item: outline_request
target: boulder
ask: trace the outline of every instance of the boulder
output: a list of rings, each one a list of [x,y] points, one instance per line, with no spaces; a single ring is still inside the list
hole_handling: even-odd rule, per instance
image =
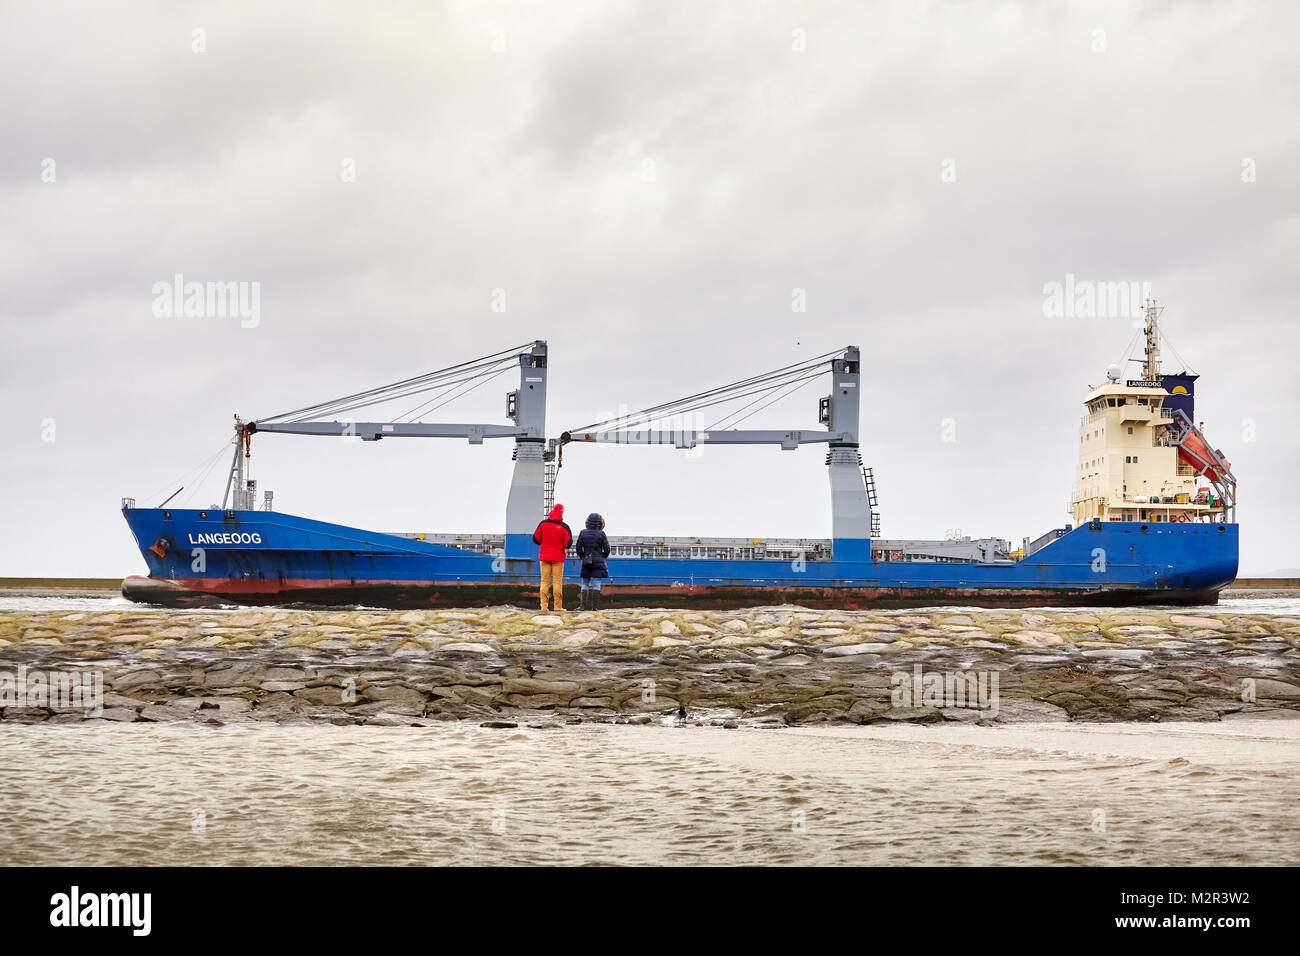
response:
[[[1000,698],[996,719],[1000,722],[1068,722],[1070,718],[1066,710],[1044,701]],[[983,712],[986,718],[993,716],[987,712]]]

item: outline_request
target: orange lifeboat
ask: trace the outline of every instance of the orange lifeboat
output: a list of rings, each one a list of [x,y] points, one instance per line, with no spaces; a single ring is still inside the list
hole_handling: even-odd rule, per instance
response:
[[[1178,457],[1214,482],[1222,482],[1223,476],[1214,463],[1218,456],[1210,450],[1197,430],[1191,429],[1178,447]],[[1226,459],[1222,462],[1225,470],[1232,466]]]

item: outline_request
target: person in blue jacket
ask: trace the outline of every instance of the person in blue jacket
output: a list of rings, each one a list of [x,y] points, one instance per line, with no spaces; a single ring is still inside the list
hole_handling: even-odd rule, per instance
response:
[[[587,517],[584,529],[579,533],[575,546],[575,553],[581,560],[580,576],[581,580],[580,610],[597,610],[599,602],[601,580],[608,577],[606,560],[610,553],[610,547],[604,529],[605,521],[601,515],[593,513]]]

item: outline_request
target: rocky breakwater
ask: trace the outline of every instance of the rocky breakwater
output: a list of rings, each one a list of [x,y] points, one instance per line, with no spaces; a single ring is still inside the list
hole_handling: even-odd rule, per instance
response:
[[[55,723],[155,721],[414,724],[466,719],[489,725],[555,725],[582,721],[720,723],[725,726],[898,721],[1162,721],[1300,717],[1300,618],[1210,612],[972,611],[852,612],[780,607],[711,612],[632,609],[546,615],[501,607],[458,611],[132,610],[67,613],[0,612],[0,720]],[[97,675],[103,689],[97,709],[57,707],[51,691],[61,674]]]

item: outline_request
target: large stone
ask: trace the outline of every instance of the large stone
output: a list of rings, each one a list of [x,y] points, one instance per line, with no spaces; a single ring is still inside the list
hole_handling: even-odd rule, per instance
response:
[[[991,719],[992,715],[990,711],[973,708],[954,707],[941,709],[940,712],[945,721],[974,723],[978,721]]]
[[[123,722],[129,722],[137,720],[137,713],[134,709],[118,707],[114,708],[108,708],[106,707],[99,716],[103,719],[108,721]]]
[[[287,666],[271,666],[266,668],[264,679],[268,681],[300,681],[309,679],[313,674],[303,668]]]
[[[999,698],[996,720],[1004,722],[1067,722],[1070,718],[1068,713],[1063,709],[1047,702],[1021,699]],[[986,716],[993,717],[992,713]]]
[[[1148,649],[1126,648],[1093,648],[1081,651],[1082,656],[1093,658],[1102,658],[1122,660],[1140,660],[1152,652]]]
[[[275,680],[268,680],[261,683],[260,687],[263,691],[272,692],[292,692],[302,689],[308,685],[299,681]]]
[[[1256,698],[1281,699],[1291,700],[1300,698],[1300,688],[1292,684],[1277,680],[1265,678],[1256,678],[1255,683],[1255,690]]]
[[[425,710],[425,703],[422,697],[417,700],[411,699],[388,699],[370,702],[348,707],[348,713],[355,715],[372,716],[384,713],[418,717],[423,715]]]
[[[524,711],[533,710],[548,710],[567,705],[570,697],[551,694],[532,694],[528,695],[512,694],[501,698],[510,706]]]
[[[540,679],[510,679],[502,682],[501,693],[508,695],[513,694],[529,695],[539,694],[573,695],[579,691],[579,683],[572,681],[551,681]]]
[[[157,670],[136,670],[126,673],[110,677],[104,681],[116,691],[121,692],[151,686],[159,685],[163,677]]]
[[[725,636],[712,642],[714,646],[728,647],[737,646],[751,645],[755,643],[759,640],[758,636],[742,633],[738,633]]]
[[[425,696],[419,691],[400,684],[375,685],[371,684],[359,695],[366,700],[416,701],[422,703]]]
[[[1203,628],[1215,630],[1224,630],[1229,626],[1216,618],[1186,615],[1172,615],[1169,620],[1172,626],[1190,628]]]
[[[237,612],[229,614],[223,617],[222,622],[226,627],[244,627],[255,626],[264,623],[265,618],[262,612],[254,611],[248,611],[244,612]]]
[[[258,687],[263,679],[266,669],[264,665],[249,663],[240,663],[227,668],[206,671],[204,677],[204,685],[208,687]]]
[[[499,685],[478,686],[460,685],[434,686],[430,692],[436,698],[455,701],[462,701],[474,704],[485,706],[498,694]]]
[[[856,644],[835,646],[821,649],[822,656],[831,658],[855,656],[863,654],[878,653],[889,650],[895,645],[889,643],[869,642]]]
[[[880,716],[891,708],[887,700],[877,700],[859,699],[851,706],[846,713],[849,718],[858,721],[867,721]]]
[[[189,708],[179,707],[172,704],[159,704],[143,707],[139,713],[140,718],[147,721],[166,722],[188,720],[192,719],[197,708]]]
[[[344,700],[344,689],[336,686],[320,686],[306,688],[294,692],[293,696],[300,700],[314,704],[340,706],[352,702]]]
[[[148,701],[145,701],[111,692],[105,692],[102,699],[102,703],[105,708],[124,708],[134,710],[144,705]]]
[[[213,696],[201,698],[199,710],[214,709],[219,711],[223,714],[232,714],[245,713],[251,709],[252,704],[247,698],[232,696]]]
[[[1050,632],[1034,630],[1023,630],[1002,635],[1004,639],[1026,646],[1039,647],[1059,645],[1064,644],[1064,639],[1059,635]]]
[[[597,630],[586,628],[572,631],[560,636],[558,644],[565,647],[581,647],[586,646],[597,640],[600,634]]]
[[[879,714],[883,718],[894,721],[919,721],[924,722],[942,720],[942,715],[939,709],[923,707],[890,707]]]
[[[795,653],[769,658],[772,664],[783,667],[799,667],[806,666],[813,663],[813,658],[806,654]]]

